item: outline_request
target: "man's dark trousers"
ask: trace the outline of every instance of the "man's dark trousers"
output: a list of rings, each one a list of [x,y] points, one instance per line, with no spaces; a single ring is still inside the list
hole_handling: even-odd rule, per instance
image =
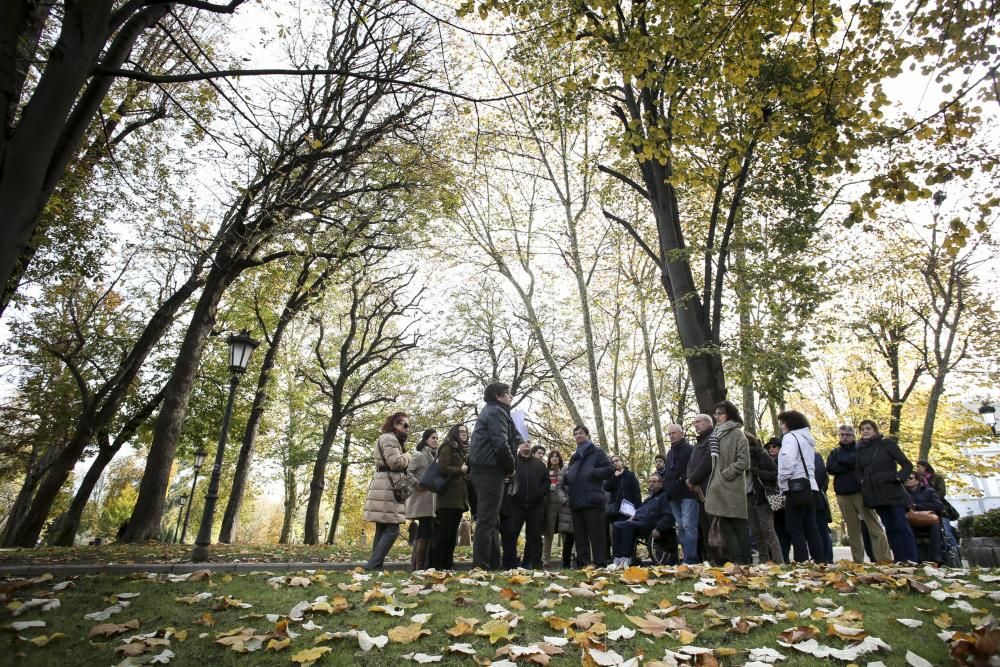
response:
[[[489,570],[499,570],[501,565],[499,523],[499,514],[505,488],[503,475],[490,472],[478,472],[474,470],[469,474],[477,496],[476,528],[473,543],[473,566]]]
[[[542,530],[544,518],[544,507],[540,502],[530,507],[523,507],[511,502],[509,509],[510,513],[503,520],[505,524],[502,534],[503,538],[504,569],[516,568],[523,563],[525,567],[542,568]],[[523,561],[519,562],[517,558],[517,540],[523,526],[525,529],[525,545]]]

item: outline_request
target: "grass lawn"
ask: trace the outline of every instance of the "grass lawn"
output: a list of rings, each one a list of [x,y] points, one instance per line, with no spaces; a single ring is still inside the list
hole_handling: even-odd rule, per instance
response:
[[[797,627],[795,642],[814,640],[833,649],[849,648],[865,637],[876,637],[892,648],[859,656],[854,662],[905,666],[909,649],[933,665],[951,665],[950,643],[938,633],[956,631],[955,640],[970,637],[958,650],[996,651],[1000,630],[972,632],[1000,613],[1000,578],[996,572],[855,566],[846,562],[830,567],[632,568],[624,572],[586,571],[495,573],[419,573],[303,572],[296,575],[276,575],[263,571],[232,575],[158,575],[51,577],[0,580],[4,605],[2,663],[18,665],[89,665],[138,664],[171,651],[171,665],[288,665],[306,649],[327,648],[316,665],[407,665],[406,653],[442,656],[441,665],[489,664],[501,646],[543,644],[516,657],[523,664],[577,665],[584,650],[591,664],[615,664],[609,650],[627,659],[642,655],[641,665],[654,664],[669,651],[713,649],[690,664],[744,665],[750,661],[749,649],[771,648],[788,657],[780,665],[816,665],[821,658],[778,644],[780,632]],[[358,636],[330,637],[350,630],[365,631],[370,638],[390,637],[385,645],[363,650]],[[452,636],[445,631],[456,628],[459,618],[478,619],[469,633]],[[84,618],[124,602],[130,603],[103,621]],[[467,643],[476,656],[445,652],[449,644]],[[11,623],[45,621],[45,626],[13,630]],[[142,635],[128,644],[139,656],[125,658],[126,639]],[[545,637],[557,637],[562,649],[543,642]],[[59,603],[52,610],[30,600]],[[853,662],[831,658],[835,665]]]
[[[0,565],[20,565],[36,563],[121,563],[176,563],[189,561],[193,545],[153,543],[137,545],[113,543],[99,546],[18,548],[0,549]],[[266,545],[224,544],[212,543],[209,552],[209,562],[232,562],[257,563],[280,562],[362,562],[368,558],[371,547],[352,544],[344,545],[290,545],[270,544]],[[389,560],[409,561],[410,548],[404,539],[399,539],[390,553]],[[471,557],[471,547],[458,547],[455,555],[460,559]]]

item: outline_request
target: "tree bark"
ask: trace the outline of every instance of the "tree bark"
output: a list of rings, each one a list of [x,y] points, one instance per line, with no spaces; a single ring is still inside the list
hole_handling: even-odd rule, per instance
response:
[[[326,479],[325,472],[331,450],[343,416],[339,406],[334,406],[327,424],[322,442],[318,452],[310,483],[310,494],[307,502],[303,543],[310,545],[320,543],[319,517]]]
[[[165,386],[163,403],[154,426],[153,436],[136,503],[121,542],[144,542],[158,537],[169,476],[196,374],[200,365],[206,342],[215,323],[219,301],[233,278],[232,241],[225,243],[216,255],[181,345],[170,377]]]
[[[67,547],[73,546],[83,512],[92,493],[107,465],[112,461],[118,450],[112,447],[110,442],[105,442],[100,445],[98,453],[84,477],[66,513],[62,518],[58,531],[53,541],[53,545]],[[107,440],[111,440],[106,434],[102,434],[98,437]]]
[[[283,517],[282,528],[279,540],[279,544],[289,544],[294,520],[297,501],[297,481],[294,469],[287,469],[284,475],[284,487],[285,497],[283,505],[284,510]]]
[[[648,324],[646,304],[643,296],[639,296],[640,316],[640,327],[643,343],[643,347],[652,420],[657,447],[660,454],[666,456],[666,448],[660,411],[659,400],[654,372],[653,353]]]
[[[345,434],[343,451],[340,464],[340,469],[337,489],[332,517],[330,523],[330,528],[327,538],[327,544],[335,545],[336,533],[340,518],[343,504],[343,498],[349,466],[351,443],[351,434],[348,429]]]

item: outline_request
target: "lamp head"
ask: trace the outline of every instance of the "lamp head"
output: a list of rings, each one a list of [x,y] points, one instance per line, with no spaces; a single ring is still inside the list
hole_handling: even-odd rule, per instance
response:
[[[978,410],[982,418],[986,425],[993,427],[996,425],[996,411],[995,407],[985,402]]]
[[[245,329],[239,333],[230,336],[227,340],[229,347],[229,356],[230,372],[242,374],[246,369],[248,365],[250,357],[253,351],[260,343],[252,339]]]

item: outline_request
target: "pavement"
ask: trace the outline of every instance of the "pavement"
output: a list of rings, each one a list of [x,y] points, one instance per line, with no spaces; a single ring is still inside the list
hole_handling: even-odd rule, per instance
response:
[[[124,575],[139,573],[182,574],[203,570],[220,573],[283,572],[295,572],[307,570],[330,571],[349,571],[361,566],[362,562],[234,562],[130,563],[37,563],[0,566],[0,577],[36,577],[47,573],[56,576],[69,576],[99,574]],[[834,551],[834,561],[850,560],[851,555],[849,547],[835,546]],[[409,570],[410,565],[408,561],[387,562],[384,569],[391,571]],[[467,562],[455,562],[455,571],[472,570],[472,563]]]

